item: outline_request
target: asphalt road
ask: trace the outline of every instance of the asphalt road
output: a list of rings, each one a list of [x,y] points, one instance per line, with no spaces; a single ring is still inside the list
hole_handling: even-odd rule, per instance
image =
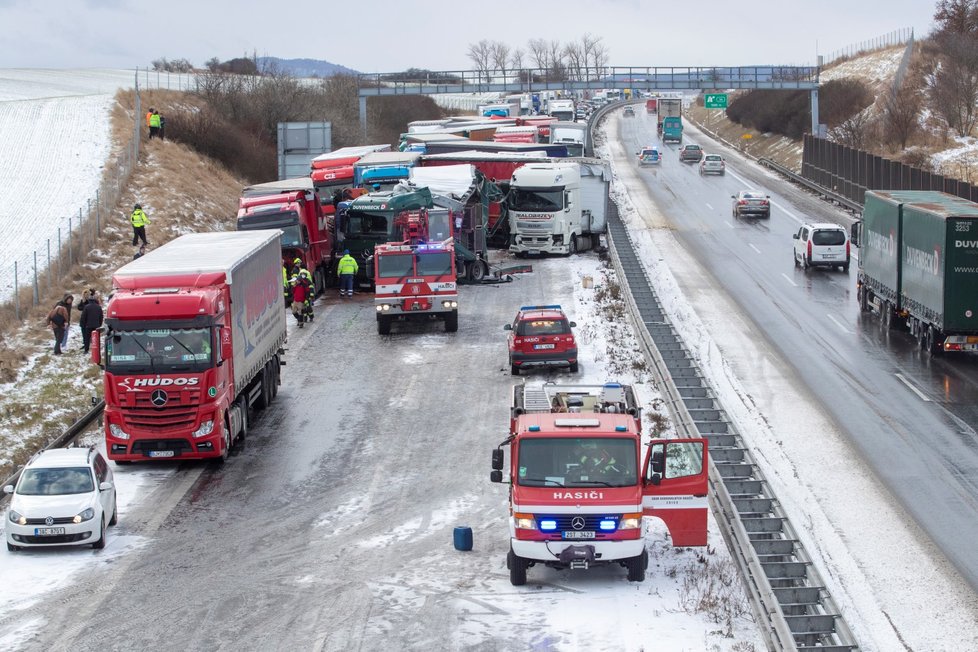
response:
[[[931,357],[919,351],[909,334],[881,330],[878,317],[860,313],[855,298],[856,263],[846,275],[837,269],[804,271],[792,263],[792,235],[803,221],[852,223],[843,213],[735,155],[727,155],[727,175],[700,177],[697,165],[678,163],[678,145],[667,144],[662,166],[643,168],[637,172],[689,251],[753,321],[758,335],[768,340],[850,438],[872,469],[974,588],[978,588],[978,555],[973,544],[978,538],[978,440],[973,425],[978,415],[978,355]],[[761,189],[772,197],[771,219],[731,217],[732,195],[743,188]],[[657,142],[654,117],[636,111],[636,117],[619,120],[620,136],[627,151],[637,152],[642,145]],[[719,151],[714,142],[689,125],[683,141],[701,144],[707,152]]]

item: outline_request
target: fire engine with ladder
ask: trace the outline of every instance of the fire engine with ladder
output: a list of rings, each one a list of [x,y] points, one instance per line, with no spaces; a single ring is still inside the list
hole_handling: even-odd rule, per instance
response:
[[[394,233],[399,235],[401,241],[375,245],[373,259],[376,315],[379,335],[389,335],[394,321],[419,320],[444,320],[446,333],[458,330],[458,297],[454,241],[450,232],[451,224],[442,226],[448,229],[448,237],[442,241],[429,242],[429,216],[427,208],[403,211],[394,218]],[[441,234],[447,231],[435,230]]]

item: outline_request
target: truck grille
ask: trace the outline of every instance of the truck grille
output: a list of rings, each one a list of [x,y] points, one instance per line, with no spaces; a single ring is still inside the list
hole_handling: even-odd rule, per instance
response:
[[[176,457],[182,454],[190,453],[193,450],[189,441],[185,439],[160,439],[156,440],[139,440],[133,443],[131,454],[142,455],[148,456],[150,451],[174,451]]]
[[[201,390],[185,390],[165,388],[161,388],[166,392],[167,396],[166,408],[186,406],[195,406],[199,405],[201,398]],[[152,402],[152,391],[138,392],[133,392],[123,393],[120,397],[120,406],[127,407],[157,409]]]
[[[562,514],[558,515],[535,515],[538,524],[541,519],[551,519],[555,520],[557,524],[556,533],[567,531],[572,531],[575,529],[572,524],[573,519],[580,517],[584,518],[584,526],[580,530],[600,531],[599,526],[600,521],[610,519],[616,521],[616,528],[621,515],[619,514],[606,515],[596,514],[588,514],[584,515],[576,514]],[[612,531],[605,531],[608,533],[614,532]]]
[[[161,431],[166,431],[190,428],[195,424],[197,411],[196,407],[186,408],[175,408],[166,407],[162,408],[139,408],[123,411],[123,419],[126,426],[134,428],[140,428]]]

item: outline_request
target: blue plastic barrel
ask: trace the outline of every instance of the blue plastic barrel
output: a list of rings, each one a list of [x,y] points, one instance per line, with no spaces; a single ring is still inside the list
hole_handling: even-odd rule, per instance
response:
[[[472,550],[473,544],[473,536],[471,527],[465,526],[454,527],[454,546],[456,550],[463,551],[468,551]]]

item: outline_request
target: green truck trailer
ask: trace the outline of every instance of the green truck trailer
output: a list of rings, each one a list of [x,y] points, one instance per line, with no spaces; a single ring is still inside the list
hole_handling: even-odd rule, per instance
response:
[[[906,329],[915,337],[921,349],[931,353],[978,350],[978,204],[944,193],[933,191],[877,191],[866,192],[862,220],[852,226],[852,243],[860,248],[857,297],[861,310],[878,313],[886,329]]]

